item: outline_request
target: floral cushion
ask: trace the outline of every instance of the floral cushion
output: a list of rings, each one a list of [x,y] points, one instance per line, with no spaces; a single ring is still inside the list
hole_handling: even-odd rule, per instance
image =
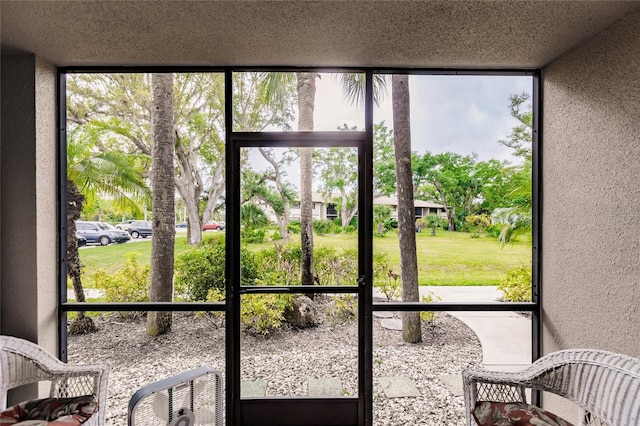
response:
[[[83,396],[66,398],[47,398],[27,401],[13,406],[0,413],[0,425],[31,426],[47,425],[52,426],[61,426],[78,425],[86,422],[98,408],[97,401],[94,395],[87,395]]]
[[[523,403],[508,403],[485,401],[478,401],[472,413],[476,421],[479,426],[573,426],[572,424],[559,417],[540,408],[535,406]]]

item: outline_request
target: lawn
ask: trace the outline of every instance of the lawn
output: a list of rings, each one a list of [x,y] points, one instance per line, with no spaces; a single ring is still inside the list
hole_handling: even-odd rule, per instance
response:
[[[518,266],[531,264],[531,239],[520,237],[520,241],[501,247],[496,239],[485,236],[472,239],[469,233],[440,231],[435,236],[431,236],[429,231],[416,234],[420,285],[498,285],[509,270]],[[114,273],[124,265],[127,253],[139,253],[138,259],[139,263],[150,263],[151,239],[138,242],[85,248],[80,250],[80,257],[87,278],[96,270],[102,269],[109,273]],[[374,252],[384,252],[388,254],[391,266],[394,272],[399,273],[400,252],[396,235],[391,233],[384,237],[374,237],[373,244]],[[314,235],[314,243],[318,246],[330,246],[340,248],[357,248],[356,234],[323,235]],[[176,256],[190,248],[184,234],[177,234],[175,249]],[[250,244],[248,248],[256,250],[271,247],[273,243]],[[221,238],[225,234],[217,232],[205,232],[204,239]],[[91,287],[91,280],[85,280],[85,285]]]

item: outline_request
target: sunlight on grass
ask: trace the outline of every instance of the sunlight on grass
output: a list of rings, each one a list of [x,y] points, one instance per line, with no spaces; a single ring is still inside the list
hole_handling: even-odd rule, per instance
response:
[[[496,239],[485,236],[478,238],[471,238],[469,233],[440,231],[433,237],[427,232],[416,234],[420,285],[466,286],[489,285],[498,285],[510,269],[523,265],[531,265],[531,238],[520,237],[519,241],[501,247]],[[80,259],[84,266],[85,286],[91,287],[90,275],[98,269],[102,269],[111,274],[124,267],[127,253],[135,252],[139,253],[138,260],[140,264],[149,264],[151,255],[151,239],[139,242],[84,248],[80,250]],[[392,232],[383,237],[373,237],[373,247],[375,252],[384,252],[388,254],[391,268],[395,273],[400,273],[400,251],[397,235]],[[357,249],[357,234],[333,234],[321,236],[314,234],[314,242],[318,247],[327,246],[349,249]],[[175,257],[191,248],[186,242],[186,234],[177,234],[175,246]],[[251,250],[258,250],[272,247],[274,241],[248,245]],[[204,239],[224,238],[225,233],[204,233]],[[299,243],[299,235],[293,235],[292,243]]]

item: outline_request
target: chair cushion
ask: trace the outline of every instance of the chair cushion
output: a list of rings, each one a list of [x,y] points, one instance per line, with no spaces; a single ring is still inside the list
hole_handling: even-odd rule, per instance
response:
[[[559,417],[540,408],[535,406],[523,403],[509,403],[486,401],[478,401],[473,409],[472,414],[479,426],[573,426],[572,424]]]
[[[85,396],[62,398],[48,398],[26,401],[13,406],[0,413],[0,425],[11,425],[28,426],[49,425],[53,426],[64,425],[68,426],[74,424],[78,425],[83,423],[88,420],[98,407],[95,395],[85,395]]]

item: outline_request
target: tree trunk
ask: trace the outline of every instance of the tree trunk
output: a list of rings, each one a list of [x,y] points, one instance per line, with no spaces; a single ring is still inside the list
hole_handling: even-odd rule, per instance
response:
[[[313,260],[313,216],[312,187],[312,164],[313,148],[300,148],[300,155],[301,185],[300,189],[301,215],[301,249],[302,253],[301,282],[304,285],[313,285],[314,281]],[[314,126],[313,117],[316,87],[315,80],[317,77],[317,73],[297,73],[297,80],[298,110],[299,114],[298,131],[312,131]]]
[[[173,74],[152,74],[152,154],[151,183],[153,191],[152,224],[151,282],[149,300],[153,302],[172,302],[173,288],[175,226],[175,176],[174,161],[173,102]],[[147,318],[147,335],[156,336],[170,332],[172,319],[171,312],[149,312]]]
[[[397,177],[398,213],[398,222],[401,272],[402,284],[402,301],[407,302],[419,302],[418,273],[415,230],[415,215],[413,189],[413,177],[411,163],[410,105],[408,75],[392,75],[392,96],[394,131],[396,173]],[[408,343],[416,343],[421,341],[421,326],[419,312],[407,312],[402,314],[403,338]]]
[[[76,235],[76,228],[75,221],[79,219],[85,198],[79,191],[76,185],[73,181],[67,180],[67,273],[72,282],[75,297],[76,301],[81,303],[86,301],[84,292],[81,281],[81,276],[82,266],[80,261]],[[85,312],[79,311],[75,320],[70,324],[69,331],[70,334],[83,334],[93,332],[97,330],[95,324],[91,318],[85,315]]]

